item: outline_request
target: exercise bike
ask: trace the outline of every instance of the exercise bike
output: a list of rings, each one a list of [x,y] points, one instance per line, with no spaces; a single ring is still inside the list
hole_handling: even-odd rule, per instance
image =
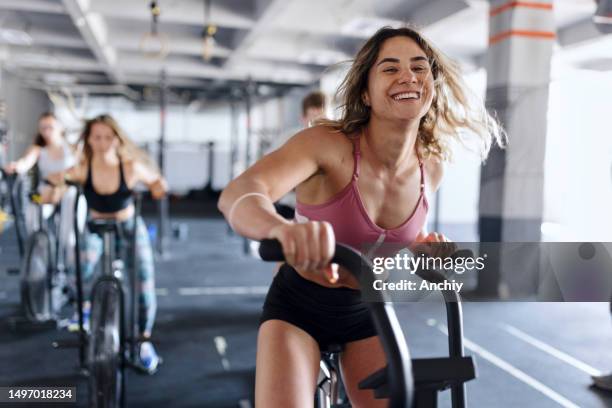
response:
[[[316,408],[350,408],[351,406],[344,389],[341,374],[339,360],[340,355],[343,350],[343,346],[339,344],[330,344],[327,348],[321,351],[320,368],[316,386],[315,405]]]
[[[22,316],[10,320],[14,328],[55,328],[62,321],[61,312],[64,306],[72,302],[72,294],[68,284],[67,272],[71,262],[68,256],[70,235],[65,233],[66,229],[70,232],[70,225],[73,221],[73,215],[70,211],[75,190],[68,190],[59,205],[43,204],[38,193],[27,194],[35,214],[30,234],[27,233],[24,211],[24,178],[14,174],[8,175],[3,170],[2,175],[7,181],[8,191],[21,261],[20,269],[9,269],[9,274],[20,274],[20,292]]]
[[[52,344],[54,348],[79,347],[79,362],[82,373],[88,376],[89,401],[88,406],[99,408],[126,407],[126,366],[138,367],[138,358],[137,345],[140,340],[138,326],[136,301],[137,297],[136,272],[134,266],[127,271],[122,255],[116,251],[116,238],[123,233],[119,220],[92,219],[86,223],[90,233],[98,234],[102,238],[103,246],[103,254],[101,260],[102,273],[94,282],[91,292],[90,330],[88,334],[84,327],[83,307],[77,307],[79,324],[78,341],[57,341]],[[84,298],[79,248],[78,241],[76,246],[77,284],[77,305],[83,305]],[[140,195],[136,194],[136,204],[135,219],[139,216],[141,200]],[[136,234],[134,233],[131,249],[136,266]],[[129,275],[130,291],[126,290],[126,271]]]
[[[84,205],[79,200],[74,187],[69,187],[62,197],[62,201],[57,205],[43,204],[39,193],[30,193],[29,197],[36,210],[37,220],[35,228],[26,241],[21,269],[21,281],[20,290],[24,315],[29,322],[57,324],[61,321],[61,312],[64,307],[73,302],[73,295],[67,277],[68,269],[75,264],[70,256],[70,227],[72,223],[78,224],[78,215],[82,212],[79,206]],[[45,215],[46,210],[51,214],[47,218]]]
[[[25,225],[23,225],[23,217],[21,216],[22,200],[24,185],[24,179],[17,174],[9,174],[0,167],[0,210],[2,210],[6,217],[11,217],[10,224],[11,222],[15,230],[18,251],[20,259],[23,258],[24,249]],[[19,275],[19,267],[16,268],[10,268],[6,271],[11,275]]]
[[[368,291],[372,298],[368,305],[386,356],[387,366],[377,371],[359,383],[359,388],[373,390],[376,399],[385,398],[389,399],[389,408],[436,408],[438,392],[451,388],[452,408],[465,408],[466,402],[465,383],[476,378],[476,368],[472,356],[464,356],[463,343],[462,311],[459,294],[453,291],[442,291],[446,306],[448,326],[449,357],[418,359],[411,359],[408,347],[393,307],[383,291]],[[352,248],[341,244],[337,244],[332,262],[344,267],[358,279],[361,289],[373,287],[374,277],[370,261]],[[331,407],[348,406],[347,402],[338,400],[339,380],[336,367],[334,372],[330,372],[328,380],[318,384],[317,391],[317,400],[320,407]],[[284,262],[284,256],[280,243],[275,240],[262,240],[259,251],[261,258],[266,261]],[[423,279],[433,282],[443,282],[446,278],[442,273],[431,270],[419,270],[415,273]],[[336,361],[341,348],[336,346],[335,350],[324,350],[322,367],[327,364],[326,354],[334,356]],[[454,256],[467,256],[466,251],[460,251]]]

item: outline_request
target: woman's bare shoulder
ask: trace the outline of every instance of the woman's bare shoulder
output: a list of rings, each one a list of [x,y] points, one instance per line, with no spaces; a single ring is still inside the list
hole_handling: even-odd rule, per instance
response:
[[[292,145],[305,147],[312,149],[318,153],[336,153],[341,150],[351,149],[351,141],[347,135],[342,132],[325,125],[318,125],[303,130],[294,135],[286,145],[294,144]]]
[[[129,171],[133,171],[134,168],[140,166],[140,162],[130,157],[122,157],[121,159],[121,163],[124,169]]]
[[[141,161],[130,157],[126,157],[121,159],[121,165],[122,165],[125,178],[131,182],[135,179],[141,180],[146,172],[146,166]]]

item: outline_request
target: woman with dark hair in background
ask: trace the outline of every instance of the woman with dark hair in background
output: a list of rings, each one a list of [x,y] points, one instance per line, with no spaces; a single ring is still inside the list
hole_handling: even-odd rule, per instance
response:
[[[385,357],[367,306],[361,299],[357,284],[349,274],[329,264],[336,241],[360,249],[367,244],[395,243],[411,247],[417,242],[428,248],[432,243],[449,241],[440,233],[425,233],[428,197],[437,190],[443,176],[443,162],[451,157],[450,143],[471,138],[480,144],[483,160],[494,140],[502,143],[503,133],[497,123],[487,112],[482,101],[469,99],[457,66],[411,28],[386,28],[379,30],[359,51],[339,90],[343,110],[339,120],[329,120],[298,133],[281,148],[264,157],[227,186],[219,199],[219,207],[235,231],[251,239],[273,238],[280,241],[287,261],[276,276],[265,300],[258,339],[256,375],[256,406],[312,407],[321,349],[330,344],[344,344],[341,360],[343,379],[353,407],[386,407],[387,401],[374,399],[373,392],[358,389],[358,382],[385,365]],[[297,193],[296,223],[284,219],[275,212],[272,203],[294,188]],[[442,250],[448,250],[451,245],[442,245]]]
[[[26,173],[37,164],[41,183],[38,189],[43,203],[58,203],[64,191],[63,183],[64,173],[77,163],[71,147],[63,136],[63,127],[55,115],[49,111],[40,115],[38,122],[38,132],[33,143],[21,158],[6,165],[4,169],[8,173]]]

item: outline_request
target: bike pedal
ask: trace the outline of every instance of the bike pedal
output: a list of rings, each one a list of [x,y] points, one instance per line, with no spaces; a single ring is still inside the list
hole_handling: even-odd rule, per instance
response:
[[[18,330],[35,331],[44,330],[57,329],[58,327],[57,321],[53,320],[49,320],[40,322],[31,321],[27,319],[23,318],[13,318],[8,320],[10,325],[14,330]]]
[[[52,342],[52,347],[55,349],[74,348],[78,348],[81,344],[79,340],[77,339],[72,339],[68,340],[57,340]]]

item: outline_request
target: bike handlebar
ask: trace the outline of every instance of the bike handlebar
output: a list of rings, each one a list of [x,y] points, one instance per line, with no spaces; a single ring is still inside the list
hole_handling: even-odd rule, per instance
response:
[[[414,384],[411,361],[408,347],[394,310],[384,291],[369,291],[367,295],[372,296],[372,301],[368,303],[373,319],[387,358],[390,396],[389,407],[411,407],[413,402]],[[375,278],[371,261],[353,248],[342,244],[337,244],[331,262],[342,266],[358,280],[361,288],[366,289],[371,288]],[[449,351],[452,356],[463,356],[462,331],[462,322],[459,293],[453,291],[441,291],[447,306],[447,313],[449,328]],[[274,261],[281,262],[285,261],[282,247],[279,241],[266,239],[261,241],[259,253],[263,261]],[[447,278],[444,274],[436,270],[429,270],[419,269],[414,273],[425,280],[432,282],[442,282]],[[469,250],[458,250],[451,257],[473,257],[473,253]]]
[[[414,380],[412,372],[412,364],[408,347],[394,309],[391,304],[385,302],[384,292],[375,292],[380,297],[375,301],[367,304],[369,308],[386,356],[390,400],[389,407],[396,408],[412,407],[414,388]],[[357,251],[347,245],[337,244],[332,261],[344,267],[356,277],[362,287],[373,281],[372,274],[363,273],[363,264],[371,270],[371,262]],[[284,261],[284,255],[279,241],[266,239],[261,241],[259,252],[262,259],[266,261]]]

